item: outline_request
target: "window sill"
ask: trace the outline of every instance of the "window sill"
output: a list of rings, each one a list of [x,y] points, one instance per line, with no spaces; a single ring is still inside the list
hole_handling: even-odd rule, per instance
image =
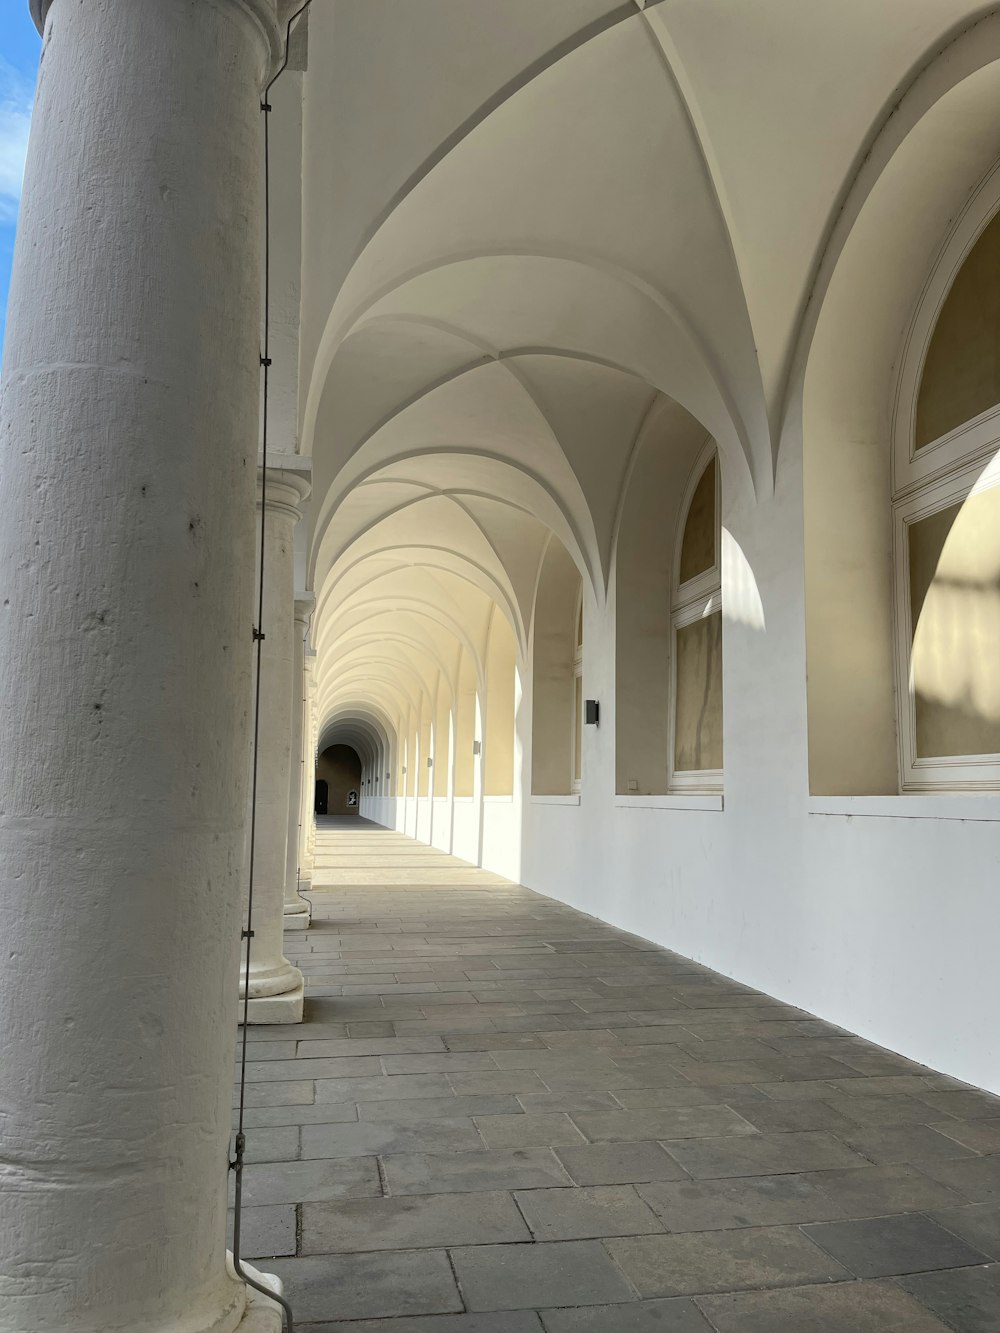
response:
[[[550,805],[579,806],[581,802],[580,793],[571,793],[569,794],[532,794],[529,798],[529,802],[533,804]]]
[[[614,803],[616,808],[711,811],[720,812],[724,811],[724,797],[722,793],[689,792],[656,795],[652,794],[641,795],[615,794]]]
[[[812,815],[826,816],[991,821],[1000,821],[1000,796],[959,793],[936,793],[924,795],[854,796],[810,796],[807,801],[807,812]]]

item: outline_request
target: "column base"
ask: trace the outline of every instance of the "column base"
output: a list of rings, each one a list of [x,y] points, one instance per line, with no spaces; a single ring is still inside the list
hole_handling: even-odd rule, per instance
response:
[[[233,1333],[281,1333],[283,1322],[282,1309],[277,1303],[248,1285],[246,1289],[247,1300],[244,1315]],[[261,1272],[244,1261],[241,1266],[247,1274],[282,1296],[283,1286],[278,1276]],[[227,1264],[235,1280],[240,1281],[233,1265],[231,1252],[227,1251]]]
[[[294,900],[284,902],[283,929],[287,931],[305,930],[311,925],[311,904],[303,898],[297,896]]]
[[[302,1022],[304,1003],[304,983],[300,982],[296,988],[277,995],[270,996],[250,997],[247,1007],[247,1025],[297,1024]],[[240,1023],[242,1026],[243,1005],[241,1000],[239,1009]]]

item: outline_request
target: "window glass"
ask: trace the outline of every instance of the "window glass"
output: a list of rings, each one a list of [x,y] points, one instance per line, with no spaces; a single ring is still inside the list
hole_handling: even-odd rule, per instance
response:
[[[713,568],[716,562],[716,515],[715,511],[716,483],[716,460],[713,456],[698,483],[690,503],[681,546],[679,580],[681,584]]]
[[[674,767],[676,771],[721,770],[723,762],[722,705],[722,611],[716,611],[676,630],[676,711]]]
[[[1000,403],[1000,214],[984,230],[956,277],[936,323],[925,360],[917,404],[914,445],[917,450]]]

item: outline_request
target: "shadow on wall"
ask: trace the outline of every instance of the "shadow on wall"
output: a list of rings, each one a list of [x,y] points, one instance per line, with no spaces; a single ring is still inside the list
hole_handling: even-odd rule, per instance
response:
[[[353,748],[343,745],[331,745],[318,756],[316,775],[317,788],[326,783],[327,805],[325,813],[332,815],[357,815],[359,811],[359,801],[362,777],[362,766],[360,758]]]

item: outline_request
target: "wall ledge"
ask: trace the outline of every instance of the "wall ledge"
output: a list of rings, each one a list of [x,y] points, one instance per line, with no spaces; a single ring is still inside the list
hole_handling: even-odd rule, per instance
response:
[[[808,796],[806,808],[808,814],[822,816],[927,819],[990,822],[1000,822],[1000,795],[988,795],[961,793],[937,793],[924,795],[850,796]]]
[[[614,798],[614,807],[626,809],[658,809],[662,810],[722,812],[724,808],[724,797],[723,793],[687,792],[666,794],[616,794]]]
[[[579,792],[571,794],[533,794],[528,797],[530,804],[573,806],[579,806],[581,801]]]

